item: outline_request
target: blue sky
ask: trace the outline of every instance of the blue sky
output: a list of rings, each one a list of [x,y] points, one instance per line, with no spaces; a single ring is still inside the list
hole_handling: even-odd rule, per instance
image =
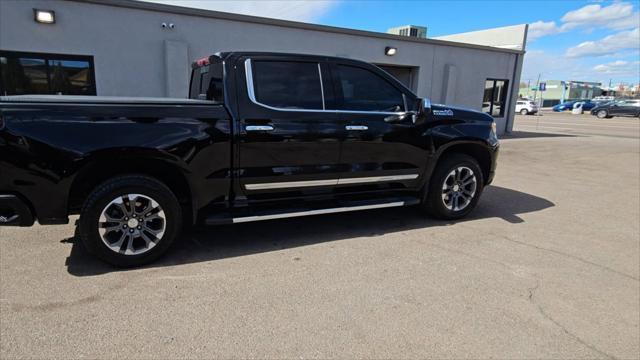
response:
[[[293,0],[147,0],[178,5],[232,12],[372,31],[385,32],[388,28],[408,24],[428,26],[428,36],[437,36],[510,25],[529,23],[530,28],[522,79],[535,81],[540,72],[544,79],[599,81],[606,85],[611,81],[615,84],[622,82],[636,84],[640,81],[640,17],[638,1],[448,1],[320,0],[309,1]]]

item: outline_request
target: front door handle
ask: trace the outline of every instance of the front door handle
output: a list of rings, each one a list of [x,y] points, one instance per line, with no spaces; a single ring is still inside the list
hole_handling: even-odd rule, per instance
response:
[[[274,129],[274,127],[270,125],[248,125],[245,127],[246,131],[273,131]]]
[[[368,126],[362,125],[349,125],[345,126],[346,130],[357,131],[364,131],[368,130]]]

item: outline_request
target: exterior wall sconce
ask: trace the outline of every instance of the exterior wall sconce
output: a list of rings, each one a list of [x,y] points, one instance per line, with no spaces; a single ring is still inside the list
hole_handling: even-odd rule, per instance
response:
[[[390,56],[394,56],[397,52],[397,48],[393,47],[385,47],[385,55]]]
[[[37,9],[33,8],[34,16],[34,21],[45,24],[54,24],[55,22],[55,12],[51,10],[47,10]]]

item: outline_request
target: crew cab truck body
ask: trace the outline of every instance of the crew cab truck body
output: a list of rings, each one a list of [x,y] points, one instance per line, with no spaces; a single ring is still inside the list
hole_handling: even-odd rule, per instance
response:
[[[169,247],[184,225],[233,223],[398,206],[419,205],[437,218],[454,219],[467,215],[475,206],[484,187],[492,181],[499,146],[492,117],[480,112],[438,105],[418,97],[387,73],[373,65],[359,61],[321,56],[248,52],[232,52],[213,55],[193,64],[189,99],[52,96],[8,96],[0,98],[0,225],[31,226],[36,220],[41,224],[65,224],[70,214],[80,214],[77,233],[88,250],[104,260],[118,266],[135,266],[154,260]]]

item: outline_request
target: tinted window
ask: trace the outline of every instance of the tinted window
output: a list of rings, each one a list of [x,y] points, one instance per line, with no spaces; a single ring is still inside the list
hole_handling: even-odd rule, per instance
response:
[[[483,103],[482,110],[487,113],[495,117],[503,117],[504,115],[508,86],[508,81],[506,80],[487,79],[485,83],[485,88],[483,98]]]
[[[38,94],[90,95],[96,95],[95,87],[93,61],[92,57],[67,55],[37,54],[2,51],[0,55],[0,94],[5,95]]]
[[[383,78],[376,74],[368,70],[356,67],[341,65],[337,65],[337,75],[339,80],[337,106],[338,110],[373,111],[397,112],[404,110],[404,102],[402,93]]]
[[[257,101],[263,104],[279,108],[302,109],[323,109],[322,90],[318,63],[271,61],[254,61],[252,70],[253,74],[254,88],[255,97]]]
[[[192,71],[190,98],[202,100],[208,100],[220,103],[224,102],[223,73],[223,65],[220,61],[209,65],[203,66],[196,68]]]

